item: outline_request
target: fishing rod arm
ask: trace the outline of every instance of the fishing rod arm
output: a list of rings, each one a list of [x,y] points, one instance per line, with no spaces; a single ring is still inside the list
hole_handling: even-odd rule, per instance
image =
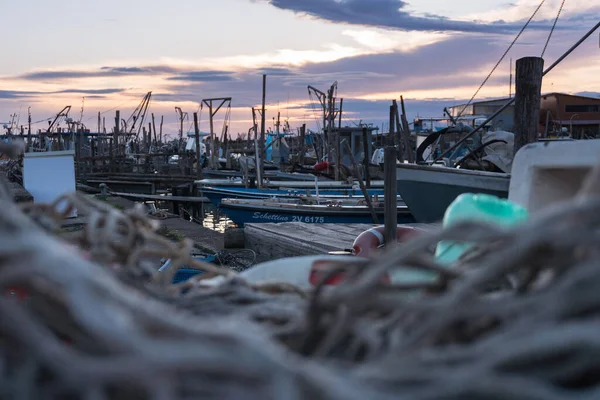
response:
[[[471,132],[460,140],[454,145],[448,149],[435,159],[433,162],[434,163],[442,159],[461,145],[467,140],[480,130],[514,102],[516,98],[512,98],[491,116],[478,126]],[[549,67],[543,72],[542,77],[548,73],[569,55],[600,27],[600,21],[591,29],[577,42],[560,57]]]
[[[567,57],[572,52],[580,45],[600,27],[600,20],[593,28],[588,31],[585,35],[560,57],[549,67],[543,72],[543,76],[550,72],[550,71]]]

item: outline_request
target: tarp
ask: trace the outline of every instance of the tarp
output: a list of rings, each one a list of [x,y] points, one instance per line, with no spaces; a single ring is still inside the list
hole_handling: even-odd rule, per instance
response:
[[[482,159],[493,164],[505,173],[510,173],[514,156],[514,134],[507,131],[492,131],[485,134],[482,138],[482,143],[484,144],[494,140],[502,140],[507,143],[497,142],[485,147],[485,155]]]

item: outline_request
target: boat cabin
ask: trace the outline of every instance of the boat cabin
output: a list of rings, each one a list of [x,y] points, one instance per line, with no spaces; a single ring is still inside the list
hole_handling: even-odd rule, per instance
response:
[[[345,139],[351,147],[352,154],[348,154],[347,149],[345,145],[341,145],[340,151],[342,164],[347,167],[352,168],[352,161],[351,156],[359,164],[363,162],[364,158],[364,141],[366,135],[367,151],[367,156],[370,161],[373,151],[373,131],[378,130],[378,127],[343,127],[345,128],[336,129],[335,132],[340,134],[340,143]]]

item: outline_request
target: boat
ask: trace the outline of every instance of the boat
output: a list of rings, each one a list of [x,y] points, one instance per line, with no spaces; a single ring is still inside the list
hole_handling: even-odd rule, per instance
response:
[[[417,222],[424,223],[432,223],[441,221],[447,208],[461,193],[477,193],[488,194],[507,199],[510,182],[510,172],[513,158],[514,134],[506,131],[494,131],[475,135],[472,128],[462,123],[433,133],[417,148],[416,156],[417,164],[397,164],[396,176],[398,192],[402,197]],[[456,149],[449,158],[441,160],[442,164],[427,164],[423,156],[430,145],[434,145],[433,152],[436,156],[451,148],[453,144],[465,137],[470,137],[464,144]]]
[[[300,180],[296,181],[272,180],[265,180],[263,183],[263,187],[267,188],[290,189],[312,189],[316,188],[315,181],[308,181]],[[206,179],[196,180],[195,183],[200,191],[204,187],[245,187],[246,185],[242,178],[235,178],[233,179]],[[350,183],[342,181],[319,181],[318,183],[319,191],[323,188],[351,189],[357,186],[357,182]],[[383,188],[383,180],[370,181],[370,188]]]
[[[306,196],[317,196],[327,199],[339,199],[357,197],[363,198],[363,194],[361,190],[355,187],[347,189],[328,188],[320,189],[290,189],[264,188],[226,187],[217,187],[205,186],[200,188],[200,196],[208,198],[214,205],[219,206],[223,198],[251,199],[284,198]],[[371,196],[378,195],[383,197],[384,193],[383,189],[374,188],[365,190]]]
[[[508,194],[510,182],[510,174],[484,171],[461,169],[435,165],[399,164],[397,168],[397,183],[398,191],[416,221],[422,223],[434,223],[442,220],[446,209],[461,193],[481,193],[490,194],[502,198],[508,198]]]
[[[323,202],[314,198],[288,199],[283,198],[269,199],[230,199],[226,198],[221,201],[220,208],[237,226],[242,226],[246,223],[273,223],[290,222],[313,223],[361,223],[370,224],[374,222],[365,199],[328,200]],[[414,219],[406,206],[402,201],[398,201],[398,214],[397,223],[413,223]],[[383,222],[384,214],[383,201],[373,200],[373,207],[379,223]]]

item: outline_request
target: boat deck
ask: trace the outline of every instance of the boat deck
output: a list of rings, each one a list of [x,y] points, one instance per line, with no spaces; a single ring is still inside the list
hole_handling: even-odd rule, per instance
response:
[[[293,222],[286,223],[273,223],[245,224],[245,247],[256,251],[258,263],[286,257],[324,254],[335,251],[342,251],[351,248],[356,237],[364,231],[375,226],[371,224],[313,224]],[[436,224],[406,224],[412,226],[417,226],[426,230],[434,230],[440,227]]]

